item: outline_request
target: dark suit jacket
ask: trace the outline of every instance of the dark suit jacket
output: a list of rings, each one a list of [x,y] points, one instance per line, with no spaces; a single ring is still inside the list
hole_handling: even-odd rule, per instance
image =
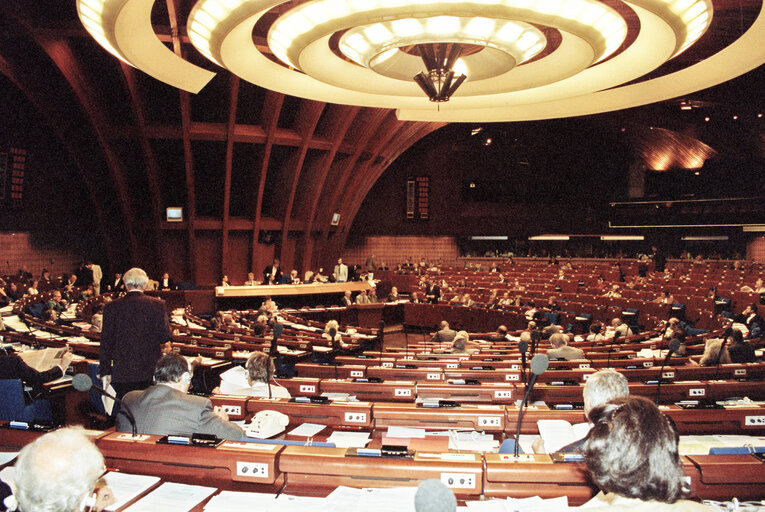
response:
[[[100,375],[112,375],[113,382],[122,383],[149,381],[153,379],[154,367],[161,354],[161,345],[170,339],[171,333],[164,301],[160,299],[146,296],[141,292],[131,291],[124,297],[106,304],[103,310],[103,324],[99,354],[100,364]]]
[[[0,355],[0,379],[20,379],[25,383],[30,386],[36,387],[48,382],[61,378],[63,373],[60,367],[56,366],[44,372],[39,372],[30,367],[19,357],[15,355],[10,355],[6,356]]]
[[[244,435],[243,430],[235,424],[221,419],[213,414],[211,401],[206,398],[187,394],[166,385],[159,384],[142,391],[134,391],[127,393],[123,399],[124,403],[132,412],[135,418],[138,432],[143,434],[164,435],[189,435],[197,433],[212,434],[227,440],[240,440]],[[132,427],[126,415],[120,412],[116,420],[116,429],[121,432],[132,432]]]
[[[431,297],[426,297],[427,301],[431,303],[437,303],[440,297],[440,289],[438,285],[434,285],[431,287],[426,286],[425,295],[428,296],[433,296]]]
[[[262,284],[269,284],[269,280],[272,272],[273,272],[273,265],[269,265],[264,269],[263,274],[264,279]],[[277,266],[273,282],[272,280],[273,284],[279,284],[281,279],[282,273],[281,268]]]
[[[168,282],[167,286],[163,286],[164,284],[164,280],[160,278],[158,281],[158,290],[174,290],[175,288],[175,284],[173,280],[168,278]]]

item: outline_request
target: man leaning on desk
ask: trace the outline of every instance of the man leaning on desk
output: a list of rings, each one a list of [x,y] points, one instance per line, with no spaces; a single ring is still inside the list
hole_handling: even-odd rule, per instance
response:
[[[187,394],[191,381],[191,373],[186,359],[179,355],[170,353],[164,356],[157,362],[154,374],[154,385],[145,390],[128,392],[123,399],[124,406],[128,407],[135,418],[138,434],[171,435],[211,434],[227,440],[239,440],[244,436],[243,429],[228,420],[228,415],[219,407],[213,407],[209,399]],[[121,413],[116,418],[116,429],[121,432],[131,432],[132,428],[127,416]]]

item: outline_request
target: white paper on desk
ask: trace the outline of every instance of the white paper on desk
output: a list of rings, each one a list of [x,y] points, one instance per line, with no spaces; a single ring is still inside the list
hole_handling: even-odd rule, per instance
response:
[[[139,475],[115,472],[109,472],[103,477],[107,485],[111,490],[115,498],[115,503],[106,509],[110,511],[118,509],[141,494],[160,481],[159,477]]]
[[[276,495],[271,494],[248,492],[223,491],[212,497],[203,509],[207,512],[250,512],[254,510],[270,510],[276,499]]]
[[[493,499],[495,500],[477,501],[465,501],[466,509],[470,512],[510,512],[509,504],[505,500]]]
[[[339,486],[326,497],[325,502],[329,505],[329,509],[336,512],[342,512],[346,511],[351,512],[358,512],[358,504],[361,497],[362,490],[360,489],[343,486]]]
[[[315,435],[325,428],[326,428],[326,425],[315,424],[311,423],[303,423],[288,433],[288,435],[298,436],[305,437],[311,437]]]
[[[389,512],[393,510],[400,512],[415,512],[414,499],[417,487],[399,487],[395,488],[368,488],[362,489],[362,493],[358,501],[358,510],[363,510],[366,512]]]
[[[269,507],[266,512],[334,512],[335,509],[331,505],[329,501],[324,498],[316,497],[305,497],[280,494],[270,509]]]
[[[586,436],[590,428],[587,423],[582,423],[571,425],[567,420],[538,420],[537,423],[540,435],[544,442],[546,453],[553,453],[557,451],[561,448]]]
[[[171,510],[175,512],[188,512],[202,501],[214,493],[218,489],[211,487],[206,487],[167,482],[162,485],[140,500],[123,511],[126,512],[154,512],[162,510]]]
[[[359,447],[364,447],[370,442],[369,433],[365,432],[348,432],[336,431],[331,434],[327,440],[330,443],[334,443],[336,447],[342,448]]]
[[[542,499],[541,497],[535,496],[535,497],[515,499],[513,498],[507,498],[508,510],[520,512],[546,512],[569,511],[567,497],[565,496],[547,499]]]
[[[19,452],[0,452],[0,465],[4,465],[10,462],[17,456]]]
[[[10,466],[0,470],[0,480],[6,483],[11,489],[14,494],[16,492],[15,479],[15,467]]]
[[[412,439],[417,438],[426,438],[426,430],[422,428],[405,427],[397,426],[389,426],[387,432],[387,437],[392,438],[408,438]]]

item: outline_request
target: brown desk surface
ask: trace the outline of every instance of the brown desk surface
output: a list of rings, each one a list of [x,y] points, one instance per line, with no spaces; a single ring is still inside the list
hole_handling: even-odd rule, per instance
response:
[[[269,296],[273,297],[291,295],[305,295],[343,293],[347,290],[354,291],[368,290],[372,288],[368,281],[355,281],[353,282],[314,284],[288,285],[267,285],[245,286],[231,286],[225,287],[219,286],[215,288],[215,296],[228,298],[237,297],[262,297]]]

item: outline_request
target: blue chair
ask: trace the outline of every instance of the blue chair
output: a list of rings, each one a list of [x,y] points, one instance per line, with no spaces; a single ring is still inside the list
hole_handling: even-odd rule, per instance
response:
[[[0,381],[0,396],[4,397],[0,403],[0,420],[13,421],[22,421],[30,423],[35,420],[52,421],[52,413],[50,404],[48,400],[36,400],[30,404],[26,404],[22,382],[20,379],[6,379]]]

